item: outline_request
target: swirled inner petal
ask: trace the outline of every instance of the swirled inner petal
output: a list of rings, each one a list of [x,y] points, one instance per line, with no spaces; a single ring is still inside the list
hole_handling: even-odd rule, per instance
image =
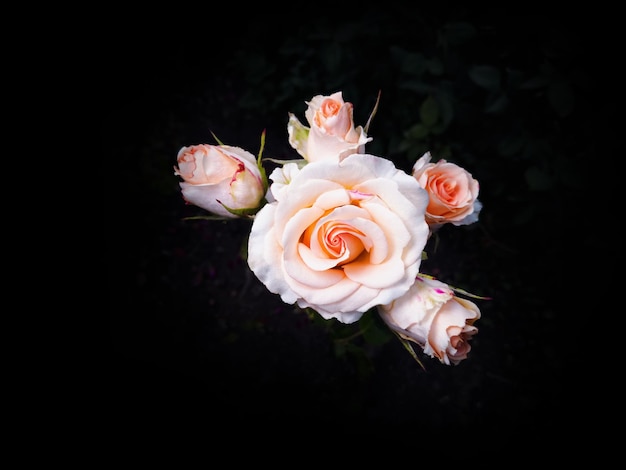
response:
[[[307,230],[308,227],[313,224],[323,215],[324,211],[318,208],[310,207],[312,208],[303,209],[296,213],[286,224],[283,231],[281,239],[281,243],[286,253],[291,252],[295,252],[297,245],[301,240]]]
[[[365,248],[362,240],[363,234],[354,232],[354,227],[343,224],[338,225],[334,225],[328,230],[324,229],[324,238],[319,241],[324,243],[325,252],[333,256],[341,263],[346,263],[358,257]]]
[[[366,249],[369,249],[371,242],[368,241],[366,236],[357,228],[353,226],[352,222],[360,218],[368,216],[367,212],[360,208],[352,205],[339,207],[329,213],[320,219],[318,223],[310,228],[310,232],[308,232],[310,245],[311,249],[322,256],[341,256],[338,252],[351,247],[355,248],[353,237],[359,238]],[[351,235],[351,240],[342,237],[347,235]],[[348,243],[348,245],[342,244],[342,241]]]
[[[287,275],[294,278],[295,280],[316,288],[326,288],[338,282],[344,278],[343,270],[338,269],[330,269],[337,260],[332,260],[326,266],[320,257],[315,261],[316,256],[311,256],[305,245],[301,243],[306,227],[315,222],[323,213],[322,209],[314,208],[302,209],[287,222],[281,241],[284,249],[283,254],[284,268]]]
[[[369,252],[368,262],[377,265],[387,258],[389,253],[389,238],[378,224],[371,220],[362,218],[352,219],[351,224],[356,233],[363,234],[359,236],[365,249]]]
[[[336,267],[341,261],[341,257],[327,257],[319,256],[319,253],[313,253],[311,249],[306,244],[300,243],[298,246],[298,252],[303,263],[309,268],[315,271],[325,271]]]
[[[321,229],[315,231],[316,235],[310,244],[300,243],[298,248],[303,261],[312,268],[320,270],[325,269],[347,263],[355,259],[362,253],[365,248],[363,243],[363,239],[368,240],[360,233],[355,233],[353,227],[345,224],[336,224],[328,223]]]
[[[323,213],[322,209],[312,208],[302,210],[296,214],[286,224],[281,241],[283,248],[283,254],[284,268],[287,276],[290,276],[299,281],[316,288],[325,288],[341,280],[344,276],[343,271],[339,269],[329,269],[326,271],[319,271],[311,268],[307,263],[313,263],[310,259],[303,259],[301,255],[300,240],[303,235],[304,229],[310,224],[314,223]]]

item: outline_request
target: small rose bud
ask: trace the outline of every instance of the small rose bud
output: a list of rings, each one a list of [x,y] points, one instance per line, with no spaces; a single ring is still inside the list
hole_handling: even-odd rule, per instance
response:
[[[231,218],[239,217],[226,208],[236,211],[247,210],[252,211],[259,208],[263,199],[265,191],[262,177],[255,158],[252,154],[238,147],[223,145],[215,145],[202,144],[182,147],[178,153],[177,159],[178,167],[174,167],[175,173],[183,179],[180,185],[185,201],[220,216]]]

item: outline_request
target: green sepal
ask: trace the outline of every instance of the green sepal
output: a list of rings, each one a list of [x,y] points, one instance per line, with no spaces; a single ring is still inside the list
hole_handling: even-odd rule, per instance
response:
[[[262,164],[262,155],[264,148],[265,144],[266,130],[264,129],[261,134],[261,140],[259,152],[257,158],[257,166],[259,170],[262,181],[264,193],[266,193],[269,187],[269,184],[265,169]]]
[[[413,347],[412,342],[409,341],[404,338],[403,338],[396,332],[392,330],[393,332],[405,348],[413,358],[420,366],[423,370],[426,370],[425,367],[418,357]]]
[[[210,130],[211,134],[218,144],[218,145],[222,146],[226,145],[224,143],[219,140],[221,139],[218,139],[216,135],[211,131]]]
[[[372,111],[364,128],[364,131],[367,135],[370,124],[372,120],[376,113],[378,108],[378,106],[380,99],[381,94],[381,90],[379,90],[376,102],[374,107]]]
[[[284,160],[271,158],[267,158],[263,161],[267,161],[281,165],[284,165],[288,163],[295,163],[300,169],[304,167],[308,162],[304,159],[298,159]]]
[[[252,208],[234,209],[227,206],[223,203],[217,199],[217,202],[223,206],[227,211],[236,216],[243,218],[252,218],[260,209],[264,205],[266,201],[264,199],[258,207]]]
[[[288,123],[289,142],[292,147],[301,155],[305,156],[305,149],[307,140],[310,132],[310,128],[302,124],[296,116],[292,113],[288,113],[289,118]],[[290,127],[294,131],[289,132]]]
[[[492,298],[491,297],[481,296],[474,294],[471,293],[463,289],[447,284],[447,286],[455,292],[459,293],[471,298],[482,300],[492,300]],[[419,273],[419,276],[427,278],[432,280],[436,280],[436,278],[432,276],[423,273]]]

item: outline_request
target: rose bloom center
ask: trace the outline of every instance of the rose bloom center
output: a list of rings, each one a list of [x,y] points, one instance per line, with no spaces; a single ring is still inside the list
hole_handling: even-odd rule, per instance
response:
[[[333,221],[329,221],[318,225],[313,225],[307,228],[302,237],[301,242],[308,246],[316,257],[334,261],[334,266],[339,267],[353,261],[363,254],[366,254],[368,246],[370,245],[367,241],[368,237],[354,227],[344,222]]]

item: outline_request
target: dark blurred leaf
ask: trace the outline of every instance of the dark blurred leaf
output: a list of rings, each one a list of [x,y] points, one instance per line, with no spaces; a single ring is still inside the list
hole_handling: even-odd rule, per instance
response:
[[[489,91],[495,91],[500,89],[501,83],[501,75],[499,70],[493,66],[483,65],[471,67],[468,71],[470,79],[477,85]]]
[[[402,57],[400,71],[405,73],[409,75],[420,76],[427,70],[428,63],[424,57],[421,53],[411,53],[397,49],[396,50],[396,54]]]
[[[509,104],[509,98],[505,93],[499,92],[493,94],[488,97],[485,106],[485,112],[492,114],[502,113],[506,108]]]
[[[437,102],[432,95],[429,95],[423,102],[420,108],[420,117],[425,126],[430,127],[435,125],[439,119],[440,114],[439,111],[439,106]]]
[[[525,77],[524,73],[519,70],[507,68],[505,72],[506,87],[509,89],[519,89],[524,81]]]
[[[442,62],[439,58],[433,58],[428,60],[427,59],[426,65],[427,63],[427,68],[429,73],[435,76],[443,75],[444,71],[444,66]]]
[[[530,189],[536,191],[543,191],[551,189],[553,186],[553,182],[551,177],[547,173],[536,166],[532,166],[526,170],[525,174],[525,178],[527,182]]]
[[[376,309],[372,309],[364,315],[360,321],[364,339],[369,345],[380,345],[385,343],[394,337],[394,336],[387,326],[378,321]]]
[[[520,135],[513,136],[509,136],[502,138],[498,144],[497,148],[500,155],[508,157],[519,154],[521,150],[525,144],[525,139]]]
[[[574,102],[575,100],[573,91],[570,85],[566,82],[560,81],[560,82],[552,82],[548,89],[548,98],[552,107],[560,117],[566,117],[574,110]]]
[[[421,123],[417,123],[409,128],[406,132],[406,136],[408,140],[420,140],[426,137],[429,133],[429,129],[425,125]]]
[[[547,86],[549,82],[548,78],[542,75],[536,75],[526,80],[520,84],[520,89],[535,90],[543,88]]]
[[[453,103],[454,99],[453,91],[446,87],[445,89],[441,89],[437,92],[436,96],[439,107],[440,120],[443,126],[446,127],[452,122],[455,116],[454,107]]]
[[[400,81],[397,85],[399,89],[404,89],[413,91],[419,94],[423,94],[425,95],[436,91],[435,85],[420,81],[416,80],[408,80],[406,81]]]

